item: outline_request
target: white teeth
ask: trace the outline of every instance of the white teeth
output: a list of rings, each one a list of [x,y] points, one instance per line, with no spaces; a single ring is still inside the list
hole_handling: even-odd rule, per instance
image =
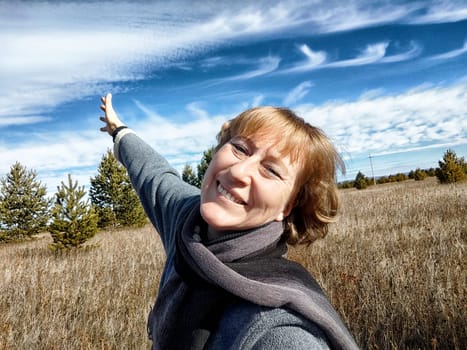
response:
[[[237,199],[228,192],[227,191],[227,190],[223,188],[221,184],[219,183],[217,188],[218,192],[222,194],[225,197],[231,201],[238,204],[242,204],[244,202],[242,201]]]

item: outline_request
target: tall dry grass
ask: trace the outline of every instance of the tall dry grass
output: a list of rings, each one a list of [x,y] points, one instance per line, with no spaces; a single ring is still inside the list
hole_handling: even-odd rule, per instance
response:
[[[420,182],[410,182],[377,186],[364,191],[350,190],[342,193],[343,211],[338,224],[334,225],[326,239],[312,246],[309,254],[302,248],[291,252],[292,258],[301,262],[316,276],[347,323],[363,349],[465,349],[467,345],[467,301],[466,297],[467,277],[465,254],[467,235],[467,183],[450,186],[439,185],[433,178]]]
[[[465,246],[467,238],[467,183],[441,187],[433,179],[420,182],[382,185],[362,191],[348,190],[342,192],[343,211],[338,223],[334,225],[326,238],[310,247],[291,250],[291,257],[302,262],[317,278],[352,331],[363,349],[464,349],[467,342],[466,330],[467,318]],[[100,233],[83,249],[62,254],[55,254],[47,249],[50,238],[45,238],[32,242],[0,246],[0,349],[148,349],[150,344],[146,336],[146,317],[154,299],[164,257],[159,243],[151,226],[143,229]]]
[[[46,239],[24,244],[6,245],[0,248],[0,349],[149,349],[146,331],[146,318],[154,299],[164,257],[160,243],[156,238],[155,230],[148,226],[142,229],[100,233],[84,248],[66,253],[56,254],[46,247],[52,240]]]

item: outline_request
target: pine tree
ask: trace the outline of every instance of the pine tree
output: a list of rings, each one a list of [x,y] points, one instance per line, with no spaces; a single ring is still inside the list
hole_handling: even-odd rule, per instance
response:
[[[213,157],[214,153],[214,147],[210,147],[209,149],[203,152],[203,155],[200,163],[197,167],[197,174],[198,180],[201,186],[203,180],[208,167]]]
[[[439,182],[444,184],[448,183],[452,183],[456,182],[461,181],[466,177],[466,163],[463,157],[458,158],[456,154],[453,150],[449,149],[443,154],[443,160],[438,162],[440,167],[436,169],[436,177],[438,178]]]
[[[0,228],[2,233],[0,233],[0,240],[15,239],[30,236],[39,233],[45,229],[50,216],[50,208],[51,200],[46,197],[46,186],[36,179],[37,175],[34,170],[29,170],[18,162],[10,167],[10,171],[4,178],[0,179]]]
[[[200,188],[200,183],[199,185],[198,179],[192,167],[188,164],[186,164],[183,170],[182,175],[182,180],[190,184],[199,188]]]
[[[143,226],[147,221],[147,217],[133,188],[125,168],[117,161],[109,149],[106,154],[103,156],[98,168],[98,175],[90,180],[91,184],[90,191],[90,199],[99,217],[98,225],[102,228],[106,227],[129,226]]]
[[[183,170],[182,175],[182,179],[186,182],[196,187],[200,188],[204,178],[205,174],[214,154],[215,147],[211,147],[202,153],[203,155],[200,164],[197,165],[197,169],[196,176],[193,169],[190,165],[186,164]]]
[[[366,189],[367,187],[368,181],[365,175],[359,171],[356,176],[354,183],[354,187],[358,189]]]
[[[78,181],[73,182],[70,173],[68,176],[68,186],[62,181],[60,187],[57,187],[56,202],[52,210],[52,222],[49,226],[49,230],[53,239],[53,243],[51,244],[51,248],[56,249],[63,249],[67,248],[78,247],[94,236],[97,231],[97,224],[98,218],[92,207],[89,204],[89,202],[84,200],[86,193],[83,186],[78,187]]]

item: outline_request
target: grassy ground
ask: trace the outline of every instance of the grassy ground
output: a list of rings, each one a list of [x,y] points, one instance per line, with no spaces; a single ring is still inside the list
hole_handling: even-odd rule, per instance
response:
[[[154,299],[164,257],[160,243],[155,234],[155,230],[149,226],[142,229],[127,231],[104,232],[97,235],[87,247],[71,252],[60,254],[53,253],[46,247],[52,240],[48,238],[22,244],[0,246],[0,311],[0,349],[147,349],[149,345],[146,333],[146,318]]]
[[[311,247],[310,255],[303,248],[292,252],[292,257],[306,266],[318,279],[350,327],[358,342],[365,349],[464,349],[467,342],[466,328],[467,322],[467,273],[465,255],[467,236],[467,187],[465,183],[457,186],[440,186],[432,179],[421,182],[408,182],[384,185],[362,191],[351,190],[343,193],[343,212],[338,225],[334,226],[326,239]]]
[[[465,254],[467,235],[467,183],[450,186],[439,186],[433,178],[420,182],[408,181],[403,183],[380,185],[362,191],[350,190],[342,191],[343,210],[339,222],[333,225],[328,236],[310,247],[290,250],[291,259],[300,261],[315,275],[346,322],[363,349],[464,349],[467,342],[467,272]],[[150,345],[146,336],[146,318],[155,296],[164,257],[160,243],[153,228],[149,226],[141,229],[99,233],[85,248],[62,254],[53,253],[46,248],[51,239],[46,235],[35,241],[0,246],[0,349],[148,349]]]

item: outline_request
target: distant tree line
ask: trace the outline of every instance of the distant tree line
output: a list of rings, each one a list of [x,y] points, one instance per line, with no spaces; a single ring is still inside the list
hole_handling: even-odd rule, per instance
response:
[[[380,184],[405,181],[411,179],[417,181],[421,181],[428,177],[437,177],[439,183],[444,184],[459,182],[467,179],[467,163],[463,157],[458,157],[454,151],[449,149],[443,154],[443,159],[438,162],[439,167],[437,168],[422,169],[418,168],[407,173],[399,173],[387,176],[381,176],[375,179],[367,177],[363,173],[359,171],[356,176],[355,180],[346,181],[338,183],[338,187],[343,189],[350,188],[364,189],[374,184]]]
[[[8,174],[0,179],[0,241],[12,241],[27,238],[39,233],[49,231],[54,242],[50,245],[50,249],[61,249],[79,247],[100,229],[128,226],[142,226],[148,221],[145,213],[131,184],[125,169],[115,158],[109,149],[103,156],[98,168],[98,174],[90,179],[91,184],[87,200],[84,186],[78,186],[78,182],[73,180],[69,173],[66,182],[62,181],[52,198],[48,198],[46,186],[37,180],[37,173],[33,170],[29,170],[23,165],[18,162],[12,165]]]

